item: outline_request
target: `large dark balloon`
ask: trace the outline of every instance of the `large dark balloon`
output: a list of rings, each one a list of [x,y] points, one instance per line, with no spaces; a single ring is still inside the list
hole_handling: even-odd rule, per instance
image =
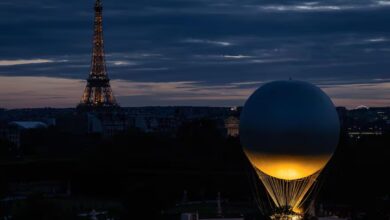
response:
[[[338,116],[335,108],[329,97],[319,88],[311,84],[300,81],[290,80],[288,81],[277,81],[265,84],[254,92],[247,101],[242,112],[240,122],[240,132],[241,142],[248,157],[253,165],[263,172],[271,176],[282,179],[290,180],[303,178],[311,175],[322,169],[330,159],[338,143],[340,126]]]

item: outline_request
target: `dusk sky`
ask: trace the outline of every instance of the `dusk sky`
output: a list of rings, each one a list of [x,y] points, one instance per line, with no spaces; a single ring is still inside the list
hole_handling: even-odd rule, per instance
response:
[[[105,45],[108,72],[114,93],[121,106],[194,105],[199,106],[230,106],[241,105],[256,88],[266,82],[291,78],[310,82],[322,87],[337,105],[352,108],[360,105],[373,106],[390,106],[390,1],[380,0],[329,0],[325,1],[239,0],[103,0]],[[75,107],[80,100],[90,68],[94,0],[0,0],[0,108],[45,107]]]

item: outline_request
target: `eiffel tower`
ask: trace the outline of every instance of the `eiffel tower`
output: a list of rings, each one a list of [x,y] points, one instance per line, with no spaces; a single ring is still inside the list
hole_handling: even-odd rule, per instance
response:
[[[87,79],[87,84],[78,107],[81,108],[95,109],[103,107],[118,107],[118,105],[113,94],[110,84],[110,80],[108,76],[106,67],[105,58],[104,48],[103,31],[103,9],[102,5],[101,0],[96,0],[94,8],[95,12],[94,24],[93,47],[92,59],[91,64],[91,70]]]

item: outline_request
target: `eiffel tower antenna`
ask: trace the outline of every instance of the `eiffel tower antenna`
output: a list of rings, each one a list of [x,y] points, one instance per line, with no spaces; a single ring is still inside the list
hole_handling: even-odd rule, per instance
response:
[[[105,58],[104,48],[103,31],[103,10],[101,0],[96,0],[94,8],[95,12],[94,25],[93,46],[93,50],[91,64],[91,70],[87,79],[87,84],[80,102],[79,107],[114,107],[118,106],[112,91],[110,84],[110,80],[108,76],[106,67]]]

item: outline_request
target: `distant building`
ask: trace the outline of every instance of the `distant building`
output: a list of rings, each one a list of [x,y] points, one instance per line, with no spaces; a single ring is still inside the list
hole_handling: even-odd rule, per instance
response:
[[[93,114],[91,114],[87,113],[87,133],[103,133],[103,125],[101,120]]]
[[[132,127],[148,133],[150,132],[155,133],[161,133],[169,135],[171,135],[175,133],[182,122],[176,118],[171,116],[153,116],[142,115],[138,116],[129,118],[130,124],[129,122],[129,127]]]
[[[105,136],[109,137],[121,132],[125,131],[128,127],[127,121],[123,114],[116,112],[88,112],[90,113],[86,113],[87,117],[87,133],[99,133]]]
[[[161,133],[165,135],[174,136],[183,124],[192,121],[205,119],[215,121],[222,135],[235,137],[239,135],[239,121],[241,108],[203,107],[126,107],[122,108],[106,108],[106,111],[94,111],[81,113],[76,109],[52,109],[48,108],[38,109],[24,109],[6,110],[0,111],[0,121],[4,123],[0,128],[0,137],[8,137],[13,140],[18,137],[11,137],[8,133],[9,122],[41,122],[49,126],[54,126],[61,131],[80,134],[95,133],[99,133],[105,136],[110,136],[116,133],[121,132],[130,128],[135,128],[145,132],[157,133]],[[358,139],[367,136],[379,136],[390,132],[390,107],[380,107],[362,108],[349,110],[343,107],[338,107],[337,109],[342,127],[342,132],[354,139]]]
[[[22,133],[26,131],[27,130],[43,128],[47,128],[48,126],[47,124],[40,121],[13,121],[4,126],[0,129],[0,137],[6,140],[15,145],[17,149],[19,149],[21,145],[21,139]]]
[[[367,129],[363,129],[354,127],[352,128],[348,128],[348,134],[350,138],[359,139],[362,137],[367,136],[379,136],[383,135],[383,133],[382,128],[375,127],[371,127]]]
[[[227,131],[227,136],[234,137],[240,136],[239,135],[239,120],[238,118],[234,116],[231,116],[225,120],[225,127]]]
[[[124,115],[119,111],[103,111],[103,108],[102,111],[81,111],[75,112],[71,114],[64,115],[58,118],[58,122],[56,126],[59,130],[70,133],[75,134],[100,134],[106,137],[125,131],[128,127],[128,121]]]
[[[18,128],[23,130],[24,128],[25,130],[30,129],[45,128],[49,126],[45,123],[40,121],[12,121],[14,122],[10,122],[9,125],[14,126]]]

